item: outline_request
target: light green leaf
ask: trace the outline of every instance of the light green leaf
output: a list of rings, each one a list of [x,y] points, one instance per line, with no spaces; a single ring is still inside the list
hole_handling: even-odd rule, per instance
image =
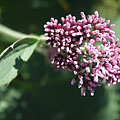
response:
[[[19,68],[20,68],[22,64],[28,60],[32,54],[38,43],[38,42],[37,38],[31,37],[27,37],[17,41],[10,46],[1,53],[0,58],[0,86],[7,84],[8,84],[17,76]]]

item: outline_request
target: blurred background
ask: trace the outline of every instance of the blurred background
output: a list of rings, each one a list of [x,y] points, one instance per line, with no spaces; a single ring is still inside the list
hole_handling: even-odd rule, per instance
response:
[[[80,91],[77,87],[77,83],[75,86],[71,86],[70,82],[74,75],[67,71],[56,70],[49,62],[48,55],[45,56],[35,51],[34,53],[28,62],[23,65],[18,76],[8,87],[6,86],[0,87],[0,120],[120,120],[120,85],[108,87],[103,86],[95,89],[95,96],[91,97],[88,92],[86,97],[81,97]],[[80,12],[83,11],[86,15],[91,14],[96,10],[98,10],[101,16],[107,19],[111,19],[111,22],[116,24],[115,30],[116,32],[116,36],[120,38],[120,0],[0,0],[0,23],[5,25],[15,30],[25,33],[32,34],[44,34],[44,30],[43,26],[52,17],[56,18],[60,21],[60,17],[65,16],[69,14],[75,15],[80,20]],[[11,41],[5,41],[0,38],[0,51],[1,51],[11,44]]]

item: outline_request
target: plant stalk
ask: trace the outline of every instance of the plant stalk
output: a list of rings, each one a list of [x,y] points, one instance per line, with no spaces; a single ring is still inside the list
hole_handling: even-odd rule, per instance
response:
[[[13,42],[14,42],[19,39],[21,39],[25,37],[33,37],[37,38],[40,42],[42,42],[46,40],[46,37],[43,35],[38,36],[36,35],[32,35],[26,34],[13,30],[9,28],[4,25],[0,24],[0,40],[12,43]]]

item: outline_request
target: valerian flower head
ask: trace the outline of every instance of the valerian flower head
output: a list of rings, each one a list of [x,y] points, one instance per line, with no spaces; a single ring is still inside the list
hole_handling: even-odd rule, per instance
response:
[[[103,81],[106,81],[106,85],[110,86],[110,83],[117,84],[115,83],[120,82],[120,44],[118,44],[119,39],[116,39],[115,33],[112,29],[115,25],[111,24],[110,26],[110,20],[105,20],[104,18],[100,17],[97,11],[95,11],[93,15],[89,15],[87,18],[84,13],[85,12],[81,12],[81,19],[76,21],[76,17],[70,15],[66,16],[66,18],[62,17],[61,19],[61,23],[58,23],[58,20],[51,18],[51,21],[46,23],[46,25],[44,26],[47,38],[47,39],[46,43],[50,45],[50,47],[58,49],[52,61],[52,64],[55,64],[57,68],[66,68],[74,72],[75,77],[74,77],[71,82],[72,86],[78,79],[78,88],[81,88],[81,95],[85,97],[87,88],[90,92],[92,97],[94,94],[94,88],[101,85]]]

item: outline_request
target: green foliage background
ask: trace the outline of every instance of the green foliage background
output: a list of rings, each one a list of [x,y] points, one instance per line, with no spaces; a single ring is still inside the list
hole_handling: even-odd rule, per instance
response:
[[[106,88],[105,86],[95,89],[95,96],[93,97],[89,96],[89,92],[86,97],[81,97],[80,93],[80,89],[77,88],[77,85],[73,86],[70,85],[70,82],[73,76],[70,72],[57,70],[51,66],[48,60],[48,54],[44,56],[38,52],[34,52],[34,53],[29,61],[23,65],[20,71],[19,75],[8,87],[6,86],[0,87],[0,120],[89,120],[120,120],[120,89],[119,85],[115,86],[108,87]],[[115,28],[116,34],[120,39],[120,0],[0,0],[0,22],[6,25],[11,28],[24,33],[31,33],[40,35],[44,33],[43,25],[52,17],[54,17],[60,20],[60,17],[65,16],[69,14],[75,15],[79,20],[80,17],[80,12],[83,11],[87,14],[91,14],[94,10],[98,10],[101,16],[106,18],[110,18],[117,26]],[[11,41],[5,41],[0,35],[0,52],[9,45],[11,44]]]

